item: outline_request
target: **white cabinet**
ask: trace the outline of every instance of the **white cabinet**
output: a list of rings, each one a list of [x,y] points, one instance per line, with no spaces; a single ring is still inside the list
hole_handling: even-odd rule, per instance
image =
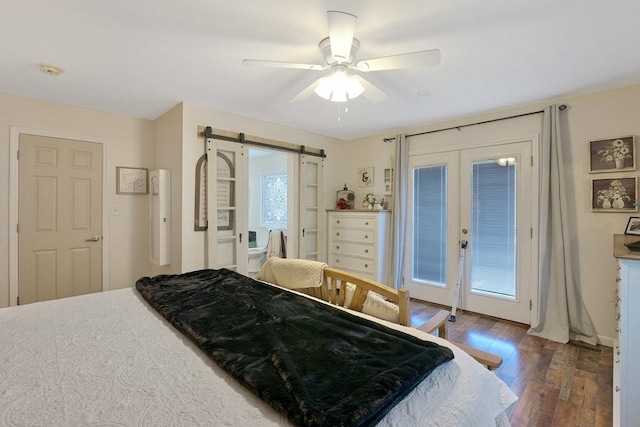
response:
[[[614,412],[613,416],[614,426],[636,426],[640,425],[640,366],[638,359],[640,355],[640,335],[637,330],[640,323],[640,252],[625,254],[620,250],[614,249],[618,260],[617,297],[617,323],[616,327],[617,337],[614,349],[614,373],[613,392]],[[629,236],[623,236],[628,240]]]
[[[170,234],[171,230],[170,217],[171,208],[170,189],[171,183],[170,170],[160,169],[151,172],[149,175],[151,192],[150,203],[151,228],[150,232],[151,244],[151,262],[158,265],[166,265],[170,264]]]
[[[343,210],[329,210],[329,229],[328,266],[355,273],[361,276],[375,280],[384,284],[388,284],[388,277],[390,221],[390,211],[365,211]]]

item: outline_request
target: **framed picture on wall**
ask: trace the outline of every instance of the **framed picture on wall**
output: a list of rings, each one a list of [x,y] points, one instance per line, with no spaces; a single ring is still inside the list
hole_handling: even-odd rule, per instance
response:
[[[640,235],[640,217],[636,216],[631,216],[628,221],[628,222],[627,226],[625,230],[625,234],[632,235]]]
[[[358,180],[358,187],[370,187],[374,186],[374,169],[371,165],[371,167],[364,167],[358,168],[357,172]]]
[[[598,179],[592,179],[591,197],[592,201],[591,210],[595,212],[636,212],[637,208],[635,204],[637,200],[637,177],[626,177],[624,178]]]
[[[590,141],[590,173],[613,172],[627,171],[636,169],[635,160],[635,136],[628,136],[626,137],[614,138],[594,141]]]
[[[116,177],[117,175],[116,190],[116,194],[147,194],[148,190],[148,169],[144,168],[116,167]]]

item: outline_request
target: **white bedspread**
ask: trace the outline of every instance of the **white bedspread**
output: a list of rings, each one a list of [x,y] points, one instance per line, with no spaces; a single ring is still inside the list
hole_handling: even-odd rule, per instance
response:
[[[276,426],[289,424],[285,419],[239,385],[182,336],[142,300],[132,288],[16,307],[0,309],[0,426],[30,425],[168,425]],[[457,348],[453,348],[456,359],[438,368],[380,423],[384,426],[490,426],[516,398],[504,383]],[[443,341],[414,329],[403,328],[415,335],[443,343]],[[398,329],[403,327],[384,322]]]

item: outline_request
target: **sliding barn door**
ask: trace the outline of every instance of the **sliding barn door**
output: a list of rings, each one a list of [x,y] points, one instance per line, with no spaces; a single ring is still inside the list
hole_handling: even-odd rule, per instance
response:
[[[208,219],[207,232],[208,268],[226,268],[247,275],[248,267],[248,261],[247,200],[247,154],[243,144],[224,141],[216,139],[207,139],[207,213]]]
[[[321,209],[323,205],[322,199],[323,191],[323,158],[304,154],[300,156],[300,231],[299,258],[320,261],[324,260],[323,247],[323,213]]]

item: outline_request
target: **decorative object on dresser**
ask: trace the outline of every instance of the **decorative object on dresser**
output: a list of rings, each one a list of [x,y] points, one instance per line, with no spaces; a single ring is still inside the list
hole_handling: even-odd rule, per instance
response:
[[[635,170],[635,136],[624,137],[594,141],[590,141],[590,173],[596,173],[616,171],[617,172],[631,170]]]
[[[388,283],[389,234],[390,230],[390,211],[369,211],[355,210],[351,211],[329,210],[329,251],[328,266],[338,268],[383,283]]]
[[[355,196],[353,191],[348,189],[346,183],[345,183],[342,190],[337,191],[336,200],[336,205],[337,209],[354,209],[354,204]]]
[[[609,179],[592,179],[592,192],[591,210],[595,212],[633,212],[637,211],[636,203],[637,197],[637,177],[621,177]]]
[[[617,259],[618,271],[616,294],[617,319],[616,330],[617,334],[614,345],[613,388],[613,426],[629,426],[636,425],[640,419],[640,407],[637,403],[640,399],[640,366],[636,361],[640,354],[640,335],[630,330],[640,324],[640,315],[637,308],[640,304],[640,253],[631,251],[624,245],[635,241],[638,237],[618,234],[614,236],[614,255]]]

